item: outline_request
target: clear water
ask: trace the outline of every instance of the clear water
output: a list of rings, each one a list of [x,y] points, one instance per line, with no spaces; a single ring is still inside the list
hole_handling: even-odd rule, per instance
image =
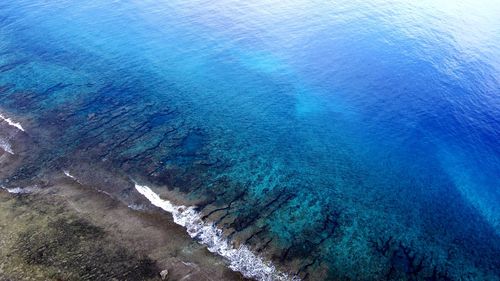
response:
[[[182,191],[187,199],[196,201],[209,220],[215,221],[232,240],[245,243],[287,271],[310,280],[402,280],[500,280],[500,71],[500,5],[496,0],[464,1],[267,1],[175,1],[75,1],[5,0],[0,3],[0,107],[30,120],[49,139],[36,162],[42,167],[106,162],[108,167],[162,186]],[[231,203],[230,208],[215,211]]]

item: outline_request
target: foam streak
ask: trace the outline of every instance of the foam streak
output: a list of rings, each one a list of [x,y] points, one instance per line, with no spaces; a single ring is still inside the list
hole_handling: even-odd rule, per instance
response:
[[[24,130],[20,123],[15,122],[9,118],[5,117],[4,115],[0,114],[0,120],[2,120],[4,121],[11,126],[15,127],[20,130],[24,132]]]
[[[68,170],[64,170],[63,173],[68,177],[76,181],[77,181],[77,180],[74,176],[70,174]]]
[[[0,188],[4,189],[5,190],[10,193],[15,194],[26,194],[31,193],[37,190],[38,188],[37,186],[22,188],[18,187],[14,188],[7,188],[3,186],[0,186]]]

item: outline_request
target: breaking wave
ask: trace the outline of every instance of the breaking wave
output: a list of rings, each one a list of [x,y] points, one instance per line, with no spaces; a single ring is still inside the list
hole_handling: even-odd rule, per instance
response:
[[[0,138],[0,149],[1,149],[8,153],[13,155],[15,153],[14,152],[10,143],[8,140],[9,139]],[[4,121],[10,126],[12,126],[24,132],[24,128],[20,125],[22,124],[13,121],[9,118],[4,116],[5,115],[0,114],[0,121]]]
[[[10,193],[15,194],[26,194],[31,193],[35,191],[40,188],[37,186],[33,186],[22,188],[18,187],[12,188],[7,188],[3,186],[0,186],[0,187]]]
[[[24,128],[22,127],[20,123],[15,122],[9,118],[5,117],[4,115],[0,114],[0,120],[2,120],[4,121],[11,126],[15,127],[20,130],[24,132]]]
[[[297,276],[290,276],[276,269],[276,267],[261,257],[253,253],[247,246],[243,245],[235,247],[223,236],[222,230],[218,229],[215,225],[203,222],[201,214],[196,211],[194,207],[176,206],[169,201],[160,198],[159,195],[152,191],[149,187],[135,183],[136,190],[148,199],[154,205],[172,214],[174,219],[174,222],[186,228],[189,235],[207,247],[210,252],[216,253],[229,261],[229,268],[235,271],[242,273],[245,277],[263,281],[280,280],[291,280],[295,281],[300,280]]]

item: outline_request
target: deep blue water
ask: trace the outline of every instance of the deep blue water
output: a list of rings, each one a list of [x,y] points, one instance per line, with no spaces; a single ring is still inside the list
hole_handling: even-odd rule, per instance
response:
[[[209,202],[205,211],[234,202],[226,217],[211,216],[232,238],[252,245],[284,268],[309,279],[400,280],[500,280],[500,252],[500,3],[494,0],[466,1],[235,1],[76,1],[4,0],[0,6],[0,107],[31,120],[40,127],[54,128],[54,146],[47,145],[45,160],[76,166],[84,158],[95,162],[110,161],[114,169],[145,178],[159,186],[177,187],[190,200],[201,198]],[[422,258],[423,269],[417,266]]]

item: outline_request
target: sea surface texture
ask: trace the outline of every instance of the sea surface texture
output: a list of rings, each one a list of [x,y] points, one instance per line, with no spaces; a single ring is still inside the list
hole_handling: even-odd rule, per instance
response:
[[[47,170],[68,170],[77,178],[103,170],[130,177],[130,185],[115,184],[112,194],[125,200],[133,190],[132,179],[161,191],[172,192],[196,208],[205,222],[213,223],[233,245],[244,245],[282,271],[306,280],[500,280],[500,2],[495,0],[351,1],[133,0],[129,1],[1,0],[0,5],[0,107],[22,123],[28,134],[39,136],[38,151],[9,181],[28,181]],[[16,153],[6,140],[0,140],[0,144]]]

